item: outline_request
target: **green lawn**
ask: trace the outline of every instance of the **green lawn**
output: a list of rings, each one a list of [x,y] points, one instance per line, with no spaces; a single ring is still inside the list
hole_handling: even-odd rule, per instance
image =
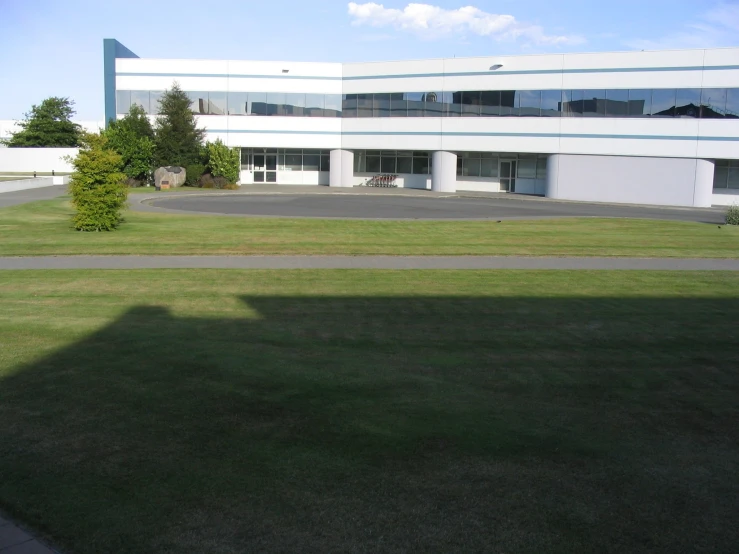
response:
[[[739,475],[739,272],[299,271],[132,270],[128,271],[3,271],[0,298],[0,507],[74,554],[110,553],[365,552],[663,553],[736,551]]]
[[[506,221],[501,223],[482,221],[404,221],[250,218],[127,212],[125,224],[116,232],[88,234],[73,231],[70,227],[71,207],[67,199],[57,199],[0,209],[0,256],[86,254],[170,254],[189,255],[309,254],[466,255],[700,257],[739,257],[739,228],[686,222],[618,219],[567,219]]]

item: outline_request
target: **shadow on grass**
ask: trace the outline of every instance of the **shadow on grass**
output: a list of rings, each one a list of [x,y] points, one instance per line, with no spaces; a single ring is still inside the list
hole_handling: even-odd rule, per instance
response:
[[[243,297],[256,317],[236,320],[174,317],[164,308],[138,306],[93,335],[0,381],[0,503],[73,553],[114,552],[732,552],[739,539],[736,527],[739,457],[737,430],[739,300],[579,298],[275,297]]]

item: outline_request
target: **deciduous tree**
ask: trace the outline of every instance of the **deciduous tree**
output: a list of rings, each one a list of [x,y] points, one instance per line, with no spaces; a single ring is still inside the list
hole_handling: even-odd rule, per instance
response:
[[[9,147],[74,147],[79,146],[82,132],[80,126],[72,122],[71,118],[75,113],[73,101],[67,98],[51,97],[42,101],[41,105],[33,105],[30,112],[25,114],[25,120],[15,123],[22,129],[4,142]]]

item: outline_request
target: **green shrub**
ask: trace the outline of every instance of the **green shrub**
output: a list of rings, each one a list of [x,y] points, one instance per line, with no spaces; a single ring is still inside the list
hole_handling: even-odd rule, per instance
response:
[[[206,167],[202,164],[197,163],[186,166],[186,172],[185,185],[195,187],[201,186],[200,183],[201,177],[206,173]]]
[[[240,152],[238,148],[228,148],[219,138],[216,141],[207,143],[208,159],[208,168],[215,179],[221,177],[226,180],[228,184],[234,184],[238,182],[240,175],[241,160],[240,159]]]
[[[112,231],[122,222],[121,213],[125,206],[127,195],[126,176],[122,171],[123,161],[120,155],[109,147],[106,137],[99,134],[88,134],[83,137],[81,150],[72,162],[75,169],[71,179],[70,190],[73,205],[76,211],[73,220],[74,228],[81,231]]]
[[[739,225],[739,205],[734,204],[729,207],[727,211],[725,220],[727,225]]]
[[[227,179],[221,176],[215,177],[210,173],[205,173],[200,179],[200,186],[205,189],[216,189],[235,190],[239,188],[238,184],[233,183],[229,183]]]

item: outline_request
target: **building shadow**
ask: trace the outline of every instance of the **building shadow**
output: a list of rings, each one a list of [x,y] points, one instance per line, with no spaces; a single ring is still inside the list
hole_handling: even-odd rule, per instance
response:
[[[737,417],[739,350],[739,299],[651,298],[307,297],[243,297],[253,316],[240,319],[177,317],[162,307],[138,306],[89,336],[0,380],[0,504],[71,552],[641,552],[730,551],[739,541],[734,519],[737,512],[739,456]]]

